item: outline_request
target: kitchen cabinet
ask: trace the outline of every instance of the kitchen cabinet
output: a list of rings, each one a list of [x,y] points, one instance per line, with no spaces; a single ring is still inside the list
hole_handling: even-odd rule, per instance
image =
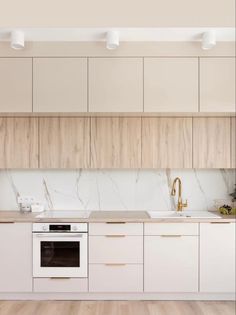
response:
[[[40,122],[40,168],[88,168],[90,164],[90,118],[83,117],[51,118],[39,118]]]
[[[0,251],[1,255],[0,264],[0,292],[32,292],[32,229],[30,223],[0,223]]]
[[[33,65],[33,112],[87,112],[87,58],[34,58]]]
[[[200,292],[218,292],[222,293],[227,292],[235,292],[235,223],[201,223],[200,226]]]
[[[143,292],[143,223],[113,223],[91,223],[89,226],[89,292]]]
[[[198,112],[198,58],[144,58],[144,112]]]
[[[65,293],[66,292],[72,292],[76,293],[81,292],[87,292],[88,290],[88,279],[86,278],[34,278],[33,283],[33,291],[36,292],[46,293],[61,292]]]
[[[142,58],[89,58],[89,112],[143,112],[143,62]]]
[[[147,117],[142,119],[142,168],[192,168],[192,118],[159,118]]]
[[[203,117],[199,118],[193,118],[193,168],[231,168],[231,122],[230,118],[224,117]]]
[[[16,168],[21,169],[34,168],[38,168],[38,118],[20,117],[0,117],[0,145],[1,149],[0,154],[0,168]]]
[[[219,58],[200,58],[200,112],[235,112],[235,58],[231,57],[221,57]]]
[[[149,227],[148,223],[145,224],[144,248],[144,292],[167,292],[171,293],[178,292],[198,292],[198,239],[197,224],[193,223],[183,224],[174,223],[166,224],[153,224]],[[190,225],[186,230],[184,225]]]
[[[95,117],[97,118],[91,117],[91,168],[137,168],[141,167],[141,118],[117,117],[107,117],[103,118]]]
[[[231,120],[231,168],[236,168],[236,118],[234,117],[232,117]]]
[[[32,58],[0,58],[0,113],[11,113],[32,112]]]

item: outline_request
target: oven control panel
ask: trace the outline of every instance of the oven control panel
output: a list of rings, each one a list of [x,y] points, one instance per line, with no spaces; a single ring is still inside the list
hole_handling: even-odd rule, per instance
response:
[[[54,233],[61,232],[65,233],[67,232],[71,233],[76,232],[88,232],[88,227],[87,223],[33,223],[33,232],[45,232],[50,233],[50,232]]]

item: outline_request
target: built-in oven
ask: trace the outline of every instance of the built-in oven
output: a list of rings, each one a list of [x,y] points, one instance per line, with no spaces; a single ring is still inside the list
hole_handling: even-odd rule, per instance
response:
[[[87,268],[88,236],[87,238],[88,228],[87,223],[33,223],[33,277],[87,277]]]

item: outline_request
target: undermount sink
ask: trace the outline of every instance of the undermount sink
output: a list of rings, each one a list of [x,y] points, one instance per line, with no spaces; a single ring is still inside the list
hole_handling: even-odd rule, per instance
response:
[[[220,216],[214,213],[207,211],[192,211],[186,210],[182,212],[170,211],[148,211],[149,216],[152,218],[176,218],[178,219],[185,218],[208,219],[208,218],[212,219],[216,218],[220,218]]]

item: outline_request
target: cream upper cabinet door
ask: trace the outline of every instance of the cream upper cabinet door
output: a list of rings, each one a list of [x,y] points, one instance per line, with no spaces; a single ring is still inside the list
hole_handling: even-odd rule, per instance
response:
[[[236,117],[232,117],[231,120],[231,166],[232,168],[236,168]]]
[[[33,101],[33,112],[87,112],[87,58],[35,58],[33,62],[33,90],[34,94]]]
[[[2,118],[0,116],[0,168],[38,168],[38,118],[24,118],[26,117]]]
[[[85,118],[82,117],[78,118],[39,118],[40,122],[40,168],[86,168],[90,166],[90,118]]]
[[[223,57],[221,58],[200,58],[200,112],[235,112],[235,58],[231,57]]]
[[[96,168],[139,168],[141,165],[141,118],[113,117],[109,117],[105,118],[91,118],[91,167]]]
[[[193,168],[230,168],[231,164],[231,122],[230,118],[216,117],[215,118],[211,117],[206,118],[193,118]]]
[[[142,168],[192,168],[192,118],[142,118]]]
[[[89,58],[89,112],[143,112],[143,62],[142,58]]]
[[[32,58],[0,58],[0,112],[32,112]]]
[[[32,292],[32,227],[30,223],[1,223],[0,228],[0,292],[4,293],[9,292]]]
[[[198,112],[198,58],[144,58],[144,112]]]

